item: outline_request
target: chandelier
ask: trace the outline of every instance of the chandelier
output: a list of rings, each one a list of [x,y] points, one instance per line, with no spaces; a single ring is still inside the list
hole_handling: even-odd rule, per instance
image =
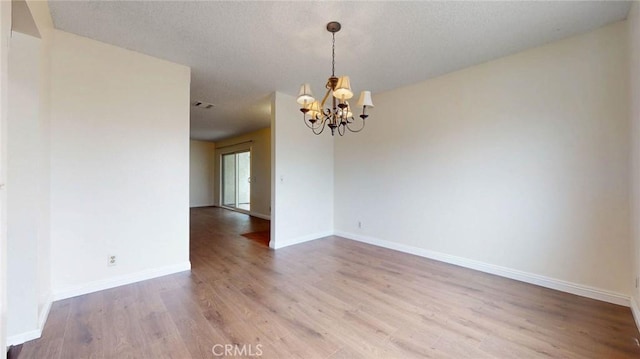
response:
[[[336,130],[339,135],[343,136],[348,129],[351,132],[359,132],[364,128],[365,120],[368,116],[366,113],[366,107],[374,107],[371,97],[371,91],[362,91],[357,104],[358,108],[362,107],[362,112],[359,116],[360,120],[356,120],[353,115],[349,100],[354,96],[350,86],[350,80],[348,76],[335,77],[335,33],[341,30],[341,24],[338,22],[329,22],[326,27],[328,31],[332,33],[332,73],[325,86],[327,91],[321,102],[318,102],[313,96],[310,85],[306,83],[301,86],[297,100],[298,104],[303,106],[299,109],[303,114],[303,119],[306,125],[311,129],[314,134],[318,135],[322,133],[326,127],[330,127],[332,136],[335,135]]]

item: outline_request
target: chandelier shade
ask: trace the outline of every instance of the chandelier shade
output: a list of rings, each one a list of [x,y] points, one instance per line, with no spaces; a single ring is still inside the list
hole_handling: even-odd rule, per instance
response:
[[[309,115],[311,119],[315,121],[320,114],[321,112],[321,108],[319,103],[317,102],[319,101],[314,101],[307,107],[308,109]]]
[[[358,100],[357,105],[358,107],[365,106],[370,107],[374,107],[371,97],[371,92],[369,91],[362,91]]]
[[[315,101],[311,89],[310,84],[303,84],[300,89],[298,96],[297,101],[299,104],[304,106]]]
[[[350,84],[350,80],[348,76],[341,76],[338,80],[336,88],[333,92],[333,96],[343,101],[347,100],[353,97],[353,93]]]
[[[332,35],[332,73],[324,87],[328,90],[320,102],[313,97],[310,84],[304,83],[300,88],[297,99],[297,103],[301,105],[300,111],[303,113],[303,120],[307,126],[311,129],[314,134],[318,135],[322,133],[326,127],[330,127],[332,136],[337,132],[341,136],[345,134],[347,129],[351,132],[360,132],[364,127],[367,116],[366,111],[366,107],[374,107],[370,91],[362,91],[359,98],[357,105],[362,111],[357,120],[353,115],[353,111],[348,101],[354,96],[349,76],[343,76],[337,77],[335,74],[335,33],[341,30],[341,24],[337,22],[331,22],[327,24],[327,29]]]

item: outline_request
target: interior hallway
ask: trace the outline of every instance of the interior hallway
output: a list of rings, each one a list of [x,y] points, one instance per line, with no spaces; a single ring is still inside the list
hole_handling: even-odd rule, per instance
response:
[[[259,349],[263,358],[403,358],[432,356],[441,357],[535,357],[546,356],[570,358],[639,357],[640,351],[635,339],[640,337],[628,308],[581,297],[335,237],[318,240],[273,251],[257,241],[247,239],[239,234],[268,230],[269,222],[224,209],[209,207],[191,209],[191,271],[60,301],[54,304],[41,339],[24,344],[19,358],[79,358],[84,357],[125,358],[211,358],[214,345],[236,344],[256,354]]]

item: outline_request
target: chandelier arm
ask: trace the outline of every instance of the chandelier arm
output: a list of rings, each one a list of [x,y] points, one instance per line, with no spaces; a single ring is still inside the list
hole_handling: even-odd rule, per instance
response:
[[[312,132],[316,135],[318,135],[322,134],[326,126],[326,121],[323,119],[321,122],[322,125],[320,126],[321,125],[316,126],[318,127],[312,128]],[[318,132],[315,131],[319,128],[320,128],[320,131]]]
[[[330,128],[331,127],[333,126],[332,133],[334,132],[336,123],[334,116],[335,116],[334,112],[333,112],[329,109],[327,109],[327,117],[326,115],[325,120]]]
[[[350,123],[348,122],[347,121],[346,128],[351,132],[356,133],[362,131],[364,129],[366,121],[363,119],[361,119],[362,123],[362,125],[359,129],[355,130],[350,127],[349,125]],[[354,121],[355,123],[355,119],[354,117]],[[350,122],[352,123],[354,122]]]
[[[304,122],[307,127],[313,130],[313,129],[318,127],[320,125],[315,126],[312,122],[310,126],[310,121],[306,119],[305,118]]]
[[[343,124],[342,124],[338,126],[338,134],[343,137],[346,132],[345,128],[347,127]],[[342,127],[342,131],[340,130]]]
[[[311,118],[307,119],[306,116],[306,114],[304,114],[303,117],[303,121],[307,127],[313,130],[318,128],[321,126],[320,121],[316,120],[315,122],[311,122]]]

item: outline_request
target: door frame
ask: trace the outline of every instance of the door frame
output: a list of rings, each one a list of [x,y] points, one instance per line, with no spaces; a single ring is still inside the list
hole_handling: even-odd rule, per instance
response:
[[[224,169],[223,156],[227,155],[240,153],[249,152],[249,165],[250,173],[253,174],[253,156],[251,155],[253,150],[251,145],[246,146],[236,147],[235,146],[231,147],[227,150],[221,150],[217,155],[218,166],[219,172],[217,180],[219,184],[218,193],[218,199],[217,203],[219,207],[238,212],[250,215],[252,210],[245,210],[240,208],[227,206],[223,204],[224,200],[224,193],[223,195],[224,187],[223,182]],[[249,199],[249,203],[251,204],[252,191],[250,188]],[[237,203],[237,190],[236,192],[236,205]]]

